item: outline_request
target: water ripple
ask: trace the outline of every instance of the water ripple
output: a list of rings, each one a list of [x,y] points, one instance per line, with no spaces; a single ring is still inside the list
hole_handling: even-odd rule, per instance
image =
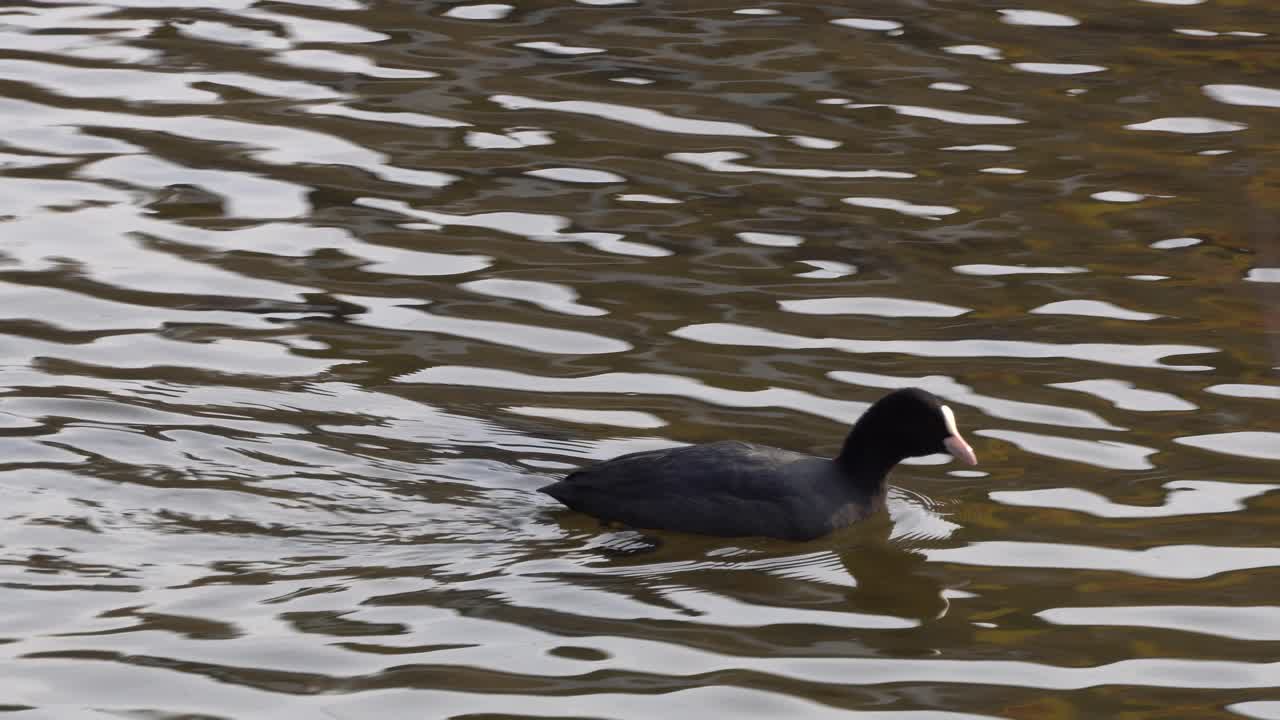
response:
[[[1075,568],[1130,573],[1147,577],[1185,579],[1208,578],[1220,574],[1276,566],[1278,559],[1277,550],[1270,548],[1194,545],[1166,545],[1145,550],[1134,550],[1065,544],[993,541],[973,544],[963,548],[926,550],[931,560],[942,562],[1009,567]],[[1203,687],[1222,687],[1209,681]]]
[[[742,124],[731,122],[683,118],[648,109],[594,101],[543,101],[528,97],[505,95],[495,95],[489,99],[507,110],[543,110],[583,115],[625,123],[651,130],[678,134],[741,137],[772,137],[773,134]]]
[[[1063,508],[1106,518],[1171,517],[1201,514],[1214,514],[1237,511],[1245,508],[1245,500],[1263,495],[1280,487],[1280,485],[1254,484],[1244,485],[1214,481],[1185,480],[1166,483],[1165,487],[1171,491],[1161,505],[1151,506],[1116,503],[1098,494],[1074,488],[1061,488],[1020,491],[994,491],[990,493],[991,500],[1005,504],[1019,506]]]
[[[748,156],[745,154],[732,151],[712,151],[700,153],[672,153],[666,157],[679,162],[684,162],[714,172],[737,173],[757,173],[787,177],[814,178],[820,179],[833,178],[854,179],[887,178],[909,179],[915,177],[913,173],[894,171],[872,170],[838,170],[807,168],[783,168],[754,166],[735,162]]]
[[[851,109],[857,109],[886,107],[903,116],[928,118],[948,123],[966,125],[1016,125],[1025,123],[1025,120],[1002,116],[971,113],[922,106],[906,105],[891,105],[856,103],[852,103],[846,106]]]
[[[485,387],[548,393],[643,393],[687,397],[726,407],[781,407],[849,423],[867,407],[867,403],[822,398],[803,391],[774,387],[750,391],[733,390],[709,386],[689,378],[656,374],[612,373],[586,377],[557,379],[488,368],[439,366],[422,370],[397,378],[398,382],[460,385],[472,387]]]
[[[1162,362],[1166,357],[1217,352],[1214,348],[1201,346],[1155,345],[1122,345],[1102,343],[1059,344],[1000,340],[859,340],[839,338],[815,338],[726,323],[710,323],[683,327],[671,332],[674,336],[703,343],[789,349],[810,349],[827,348],[855,354],[896,353],[925,357],[985,357],[1064,358],[1135,367],[1158,367],[1171,370],[1192,371],[1212,370],[1211,366],[1185,365],[1168,365]]]
[[[1280,634],[1275,633],[1280,607],[1146,606],[1112,607],[1071,607],[1055,608],[1039,612],[1037,616],[1057,625],[1076,625],[1162,628],[1243,640],[1261,640],[1272,641],[1280,639]]]
[[[0,573],[6,706],[27,717],[455,716],[732,717],[950,718],[1274,716],[1273,588],[1280,557],[1267,541],[1276,502],[1278,345],[1266,341],[1280,265],[1271,243],[1267,117],[1280,103],[1265,51],[1280,28],[1261,0],[1134,2],[1122,12],[1078,1],[1026,7],[898,2],[858,7],[744,3],[723,7],[594,0],[531,5],[483,0],[429,4],[341,0],[50,0],[0,8],[0,500]],[[983,465],[962,471],[937,454],[895,468],[881,515],[810,543],[704,537],[603,526],[533,491],[590,460],[729,437],[827,455],[874,398],[905,385],[925,386],[954,408]]]

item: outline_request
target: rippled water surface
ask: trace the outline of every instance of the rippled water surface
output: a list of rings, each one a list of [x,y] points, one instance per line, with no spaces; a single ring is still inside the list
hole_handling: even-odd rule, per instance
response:
[[[497,3],[408,0],[21,0],[0,4],[0,597],[1,709],[38,718],[960,718],[1280,718],[1280,320],[1279,175],[1274,129],[1280,121],[1280,18],[1271,0],[1049,0],[1014,6],[971,0],[751,4],[544,0]],[[887,516],[811,543],[666,535],[656,551],[532,492],[578,464],[631,450],[733,437],[830,454],[853,419],[887,388],[928,387],[953,405],[982,462],[975,471],[926,460],[897,469]]]

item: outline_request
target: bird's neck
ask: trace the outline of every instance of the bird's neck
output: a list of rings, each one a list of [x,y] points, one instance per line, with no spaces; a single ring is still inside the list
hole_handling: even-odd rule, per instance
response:
[[[883,492],[888,473],[902,458],[901,454],[894,451],[890,444],[878,434],[859,424],[852,429],[845,441],[840,453],[834,458],[835,462],[860,490],[873,494],[879,494]]]

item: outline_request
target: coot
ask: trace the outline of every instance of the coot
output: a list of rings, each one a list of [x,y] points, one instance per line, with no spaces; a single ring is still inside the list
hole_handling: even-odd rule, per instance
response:
[[[811,540],[864,518],[883,505],[886,474],[903,458],[946,452],[972,466],[978,460],[958,431],[952,411],[932,394],[916,387],[890,393],[871,406],[854,425],[834,460],[742,441],[724,441],[628,454],[575,471],[556,483],[539,489],[567,506],[603,520],[645,529],[662,529],[721,536],[767,536],[792,540]]]

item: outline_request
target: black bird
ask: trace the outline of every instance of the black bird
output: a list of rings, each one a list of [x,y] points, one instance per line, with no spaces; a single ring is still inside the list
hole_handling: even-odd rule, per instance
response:
[[[792,540],[811,540],[863,519],[883,506],[886,475],[903,458],[946,452],[969,465],[977,464],[976,455],[957,430],[953,411],[930,393],[914,387],[889,393],[870,407],[853,426],[838,455],[831,459],[740,441],[724,441],[628,454],[575,471],[557,482],[539,489],[570,508],[604,520],[644,529],[662,529],[721,536],[767,536]]]

